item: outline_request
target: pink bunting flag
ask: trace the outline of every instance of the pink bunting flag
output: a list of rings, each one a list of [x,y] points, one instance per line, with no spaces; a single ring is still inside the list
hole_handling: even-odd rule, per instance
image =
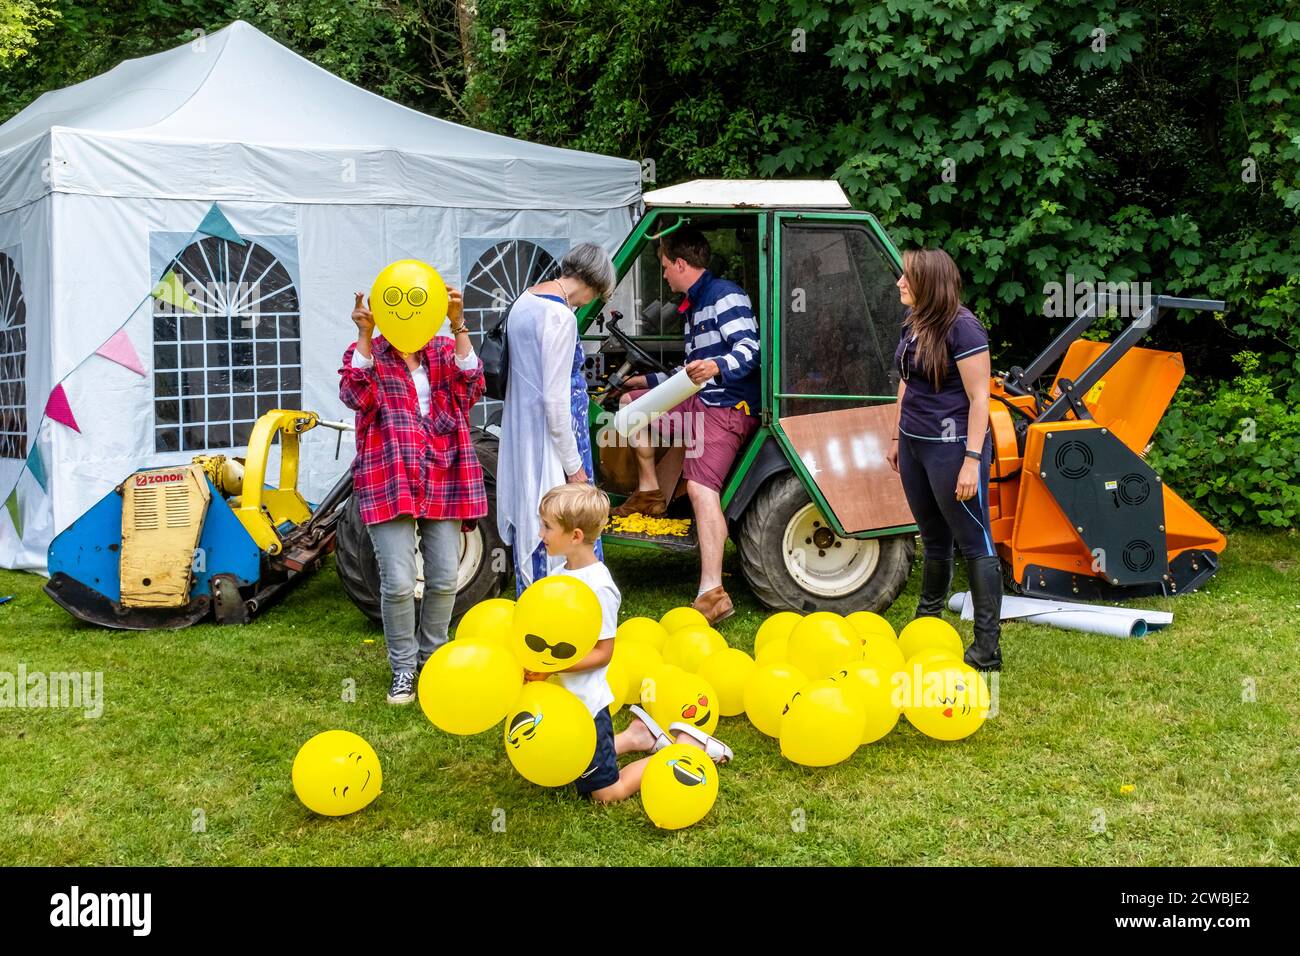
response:
[[[129,369],[141,376],[145,376],[145,370],[131,341],[125,329],[120,329],[94,353]]]
[[[47,401],[45,416],[81,433],[67,399],[62,384],[58,384],[52,391]]]

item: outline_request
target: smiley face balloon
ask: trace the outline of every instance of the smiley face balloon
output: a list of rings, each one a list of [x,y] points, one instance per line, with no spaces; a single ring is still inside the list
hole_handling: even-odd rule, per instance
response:
[[[324,816],[343,816],[364,808],[381,793],[382,773],[379,760],[373,748],[361,737],[353,733],[340,730],[330,730],[315,735],[300,748],[292,764],[291,777],[295,793],[307,808]]]
[[[391,345],[403,352],[414,352],[426,347],[447,315],[449,298],[446,285],[435,269],[420,260],[406,259],[392,262],[380,272],[372,287],[369,304],[377,328]]]
[[[690,826],[706,816],[716,801],[718,793],[718,774],[714,764],[701,749],[686,744],[673,744],[652,755],[645,767],[641,783],[642,804],[648,816],[659,828],[673,830]]]
[[[987,717],[991,702],[988,688],[983,678],[976,670],[956,659],[917,660],[906,690],[903,711],[908,720],[917,730],[934,739],[948,741],[963,739],[977,731]]]
[[[599,599],[587,584],[570,575],[552,575],[535,581],[517,599],[511,623],[511,648],[524,667],[532,672],[549,673],[570,667],[589,653],[599,637],[602,615]]]
[[[572,783],[589,767],[595,752],[596,732],[593,719],[586,707],[576,696],[561,686],[544,681],[534,681],[526,685],[507,715],[504,734],[505,749],[511,764],[527,780],[541,786],[554,787]]]

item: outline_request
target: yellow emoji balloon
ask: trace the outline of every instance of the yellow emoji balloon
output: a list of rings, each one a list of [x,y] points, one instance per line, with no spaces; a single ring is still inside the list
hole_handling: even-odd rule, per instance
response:
[[[745,689],[757,666],[753,658],[738,648],[728,647],[706,657],[699,666],[698,673],[716,689],[718,696],[720,713],[724,716],[735,716],[744,712],[744,695]]]
[[[781,716],[792,695],[808,682],[804,674],[786,662],[758,664],[744,691],[745,711],[751,722],[758,730],[770,737],[779,737]]]
[[[623,690],[623,702],[639,701],[643,682],[647,674],[657,667],[662,666],[662,658],[658,651],[649,643],[634,639],[620,638],[616,636],[609,671],[606,677],[617,694],[617,689],[613,687],[613,669],[615,664],[619,665],[621,677],[626,680]]]
[[[506,648],[510,647],[510,634],[515,602],[505,598],[494,598],[480,602],[469,609],[462,617],[455,631],[455,639],[467,641],[485,641],[497,643]]]
[[[857,631],[840,615],[829,612],[813,612],[795,624],[789,636],[787,658],[790,664],[813,680],[824,678],[862,656],[862,640]]]
[[[297,796],[308,809],[325,816],[343,816],[364,808],[381,793],[382,773],[379,760],[373,748],[361,737],[348,731],[330,730],[315,735],[302,745],[293,762],[291,773],[292,785]]]
[[[418,699],[425,714],[434,725],[445,732],[461,735],[471,735],[486,731],[502,720],[524,684],[522,668],[510,651],[493,642],[455,640],[442,645],[429,659],[421,672],[418,684]]]
[[[907,624],[899,635],[898,644],[905,660],[923,650],[934,649],[947,651],[959,659],[963,656],[963,645],[959,634],[953,626],[940,618],[927,616],[915,619]]]
[[[536,580],[517,599],[512,619],[511,648],[524,667],[533,672],[548,673],[564,669],[579,661],[591,651],[599,636],[602,620],[601,608],[597,596],[587,584],[570,575],[553,575]]]
[[[788,636],[781,635],[766,641],[760,650],[755,652],[755,660],[760,665],[788,662]]]
[[[782,611],[771,615],[764,620],[755,635],[754,648],[754,655],[756,660],[767,644],[777,638],[788,639],[790,633],[793,628],[803,618],[800,614],[790,611]]]
[[[649,618],[641,617],[633,617],[622,622],[618,627],[616,634],[616,639],[638,640],[647,643],[661,653],[669,632],[659,622]]]
[[[869,611],[859,611],[848,614],[845,619],[864,637],[875,634],[884,635],[892,640],[896,640],[897,635],[893,627],[887,619],[880,615]]]
[[[403,352],[414,352],[426,347],[447,315],[449,298],[445,284],[435,269],[420,260],[406,259],[392,262],[380,272],[372,287],[369,304],[377,329],[391,345]]]
[[[927,662],[918,661],[907,684],[903,711],[910,723],[925,735],[938,740],[953,741],[965,738],[977,731],[987,717],[990,704],[989,691],[982,676],[968,665],[952,659]]]
[[[539,786],[556,787],[572,783],[589,767],[595,753],[596,733],[594,722],[585,705],[573,694],[561,686],[545,681],[533,681],[526,685],[509,711],[504,733],[505,750],[512,765],[526,779]]]
[[[866,636],[866,642],[862,649],[861,661],[878,669],[883,673],[891,675],[904,669],[905,659],[897,641],[883,634],[871,634]]]
[[[866,716],[861,699],[843,684],[825,679],[811,682],[792,695],[780,722],[780,748],[783,756],[795,763],[812,767],[830,766],[848,759],[861,743]]]
[[[662,649],[662,655],[665,662],[679,666],[689,672],[696,672],[705,657],[724,649],[728,646],[721,634],[711,627],[691,625],[676,630],[670,633]]]
[[[898,684],[894,673],[886,672],[865,662],[857,662],[831,676],[829,680],[841,684],[851,693],[858,697],[864,708],[865,720],[861,744],[870,744],[886,736],[897,724],[900,717],[902,701],[896,691]]]
[[[716,802],[719,787],[717,768],[702,749],[684,744],[673,744],[652,755],[645,767],[640,790],[643,808],[653,823],[661,829],[676,830],[692,825],[705,817]]]
[[[669,665],[662,665],[643,686],[642,701],[649,715],[667,732],[673,722],[685,722],[710,736],[717,727],[721,712],[717,693],[710,683],[700,676]]]
[[[701,611],[689,606],[684,606],[671,609],[662,616],[659,622],[669,634],[676,630],[689,626],[708,626],[708,621]]]

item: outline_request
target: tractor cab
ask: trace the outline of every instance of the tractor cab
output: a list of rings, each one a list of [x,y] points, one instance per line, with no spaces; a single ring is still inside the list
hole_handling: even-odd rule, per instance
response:
[[[593,303],[578,314],[578,326],[586,348],[596,483],[617,503],[636,489],[634,450],[608,429],[627,378],[649,371],[670,372],[684,364],[685,328],[677,296],[666,286],[657,252],[657,237],[687,224],[703,233],[711,246],[710,272],[740,285],[747,292],[759,328],[761,392],[760,427],[737,457],[723,489],[722,504],[749,583],[761,600],[772,608],[845,611],[886,608],[904,587],[912,559],[914,526],[896,476],[886,463],[897,383],[891,367],[903,311],[895,284],[901,270],[901,258],[872,215],[854,210],[835,181],[700,181],[646,193],[647,211],[614,257],[619,283],[610,301]],[[660,487],[670,496],[668,522],[615,522],[604,538],[637,545],[688,550],[697,547],[682,474],[683,448],[656,448]]]

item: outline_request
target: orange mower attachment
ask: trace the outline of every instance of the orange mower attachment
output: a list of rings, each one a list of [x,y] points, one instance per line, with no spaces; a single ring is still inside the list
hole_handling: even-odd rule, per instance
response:
[[[990,487],[990,515],[994,541],[1013,589],[1027,595],[1073,600],[1115,600],[1154,595],[1174,596],[1201,585],[1216,572],[1226,538],[1180,498],[1143,459],[1150,438],[1185,373],[1181,354],[1134,347],[1166,309],[1223,310],[1224,302],[1159,296],[1143,302],[1141,312],[1110,345],[1078,338],[1093,323],[1108,297],[1099,295],[1026,370],[1016,367],[992,379],[990,417],[994,448]],[[1062,358],[1050,389],[1040,395],[1036,385],[1056,359]]]

